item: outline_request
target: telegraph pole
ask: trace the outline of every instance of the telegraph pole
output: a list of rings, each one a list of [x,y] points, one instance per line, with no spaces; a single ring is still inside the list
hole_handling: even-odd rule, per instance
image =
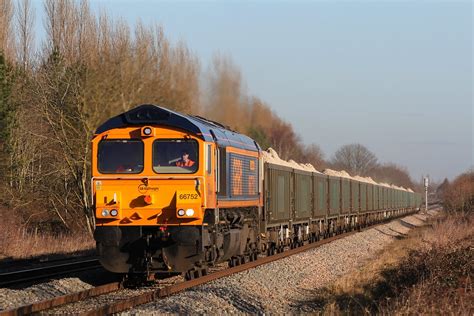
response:
[[[424,180],[425,196],[425,213],[427,213],[428,209],[428,190],[429,182],[429,178],[427,175],[425,178],[424,176]]]

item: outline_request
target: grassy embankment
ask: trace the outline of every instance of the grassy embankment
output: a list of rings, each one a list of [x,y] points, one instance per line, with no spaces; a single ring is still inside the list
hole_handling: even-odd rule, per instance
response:
[[[375,260],[369,262],[359,270],[340,279],[329,287],[317,291],[315,300],[311,303],[320,307],[321,313],[328,315],[353,314],[412,315],[418,314],[451,315],[474,315],[474,294],[472,290],[472,280],[474,269],[474,212],[462,213],[444,214],[430,225],[412,231],[404,238],[394,242],[380,253]]]
[[[50,255],[59,256],[65,254],[71,254],[88,252],[95,248],[95,243],[92,237],[86,234],[55,233],[37,229],[33,230],[17,219],[9,215],[7,211],[0,211],[1,219],[0,224],[0,260],[5,258],[14,259],[22,259],[46,255]]]

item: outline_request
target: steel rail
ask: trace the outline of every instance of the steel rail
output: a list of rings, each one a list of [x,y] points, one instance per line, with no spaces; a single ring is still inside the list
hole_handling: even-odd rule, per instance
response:
[[[118,291],[121,287],[120,282],[115,282],[113,283],[107,284],[95,287],[91,289],[86,290],[61,296],[22,306],[10,310],[0,311],[0,316],[9,316],[26,315],[42,311],[56,307],[62,305],[77,302],[89,298],[113,292]]]
[[[40,267],[28,268],[16,271],[12,271],[0,273],[0,287],[4,287],[8,285],[11,285],[44,279],[51,277],[73,272],[78,272],[102,267],[101,266],[98,259],[85,259],[87,260],[82,260],[65,263],[44,266]]]

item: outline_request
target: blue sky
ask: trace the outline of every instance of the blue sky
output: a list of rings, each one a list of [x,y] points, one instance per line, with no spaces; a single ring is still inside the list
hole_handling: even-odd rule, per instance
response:
[[[215,53],[229,54],[241,69],[247,92],[264,100],[282,117],[291,123],[306,143],[318,143],[329,158],[340,145],[355,142],[362,143],[375,153],[381,161],[391,161],[407,167],[414,179],[418,180],[422,174],[429,174],[437,180],[447,177],[452,178],[472,166],[474,153],[473,134],[473,65],[472,3],[468,1],[275,1],[238,2],[230,1],[189,2],[133,1],[108,1],[90,1],[94,10],[106,10],[114,18],[123,17],[132,24],[139,20],[161,23],[171,41],[183,40],[200,57],[204,71]]]

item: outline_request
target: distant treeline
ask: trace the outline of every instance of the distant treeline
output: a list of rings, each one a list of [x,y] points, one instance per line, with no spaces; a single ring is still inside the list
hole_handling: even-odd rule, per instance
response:
[[[217,55],[207,70],[202,70],[199,58],[182,41],[173,46],[160,25],[145,25],[139,22],[133,28],[123,20],[112,20],[106,13],[96,14],[92,12],[87,1],[44,0],[44,25],[46,37],[38,47],[34,46],[36,33],[34,28],[36,15],[29,0],[16,2],[1,0],[0,5],[0,195],[2,208],[19,215],[27,223],[55,219],[71,230],[85,230],[90,232],[93,224],[89,183],[90,171],[90,141],[97,126],[108,118],[142,103],[154,103],[178,111],[206,116],[255,139],[264,148],[273,147],[282,158],[311,163],[319,170],[331,165],[363,176],[372,175],[376,180],[414,187],[405,169],[392,164],[380,165],[374,155],[365,169],[355,168],[342,156],[335,155],[331,161],[325,161],[323,153],[317,144],[305,145],[289,123],[282,119],[264,102],[257,97],[246,95],[241,74],[229,57]]]
[[[436,191],[437,195],[441,198],[446,209],[449,211],[474,212],[474,167],[466,172],[458,176],[450,183],[447,178],[439,185]]]

